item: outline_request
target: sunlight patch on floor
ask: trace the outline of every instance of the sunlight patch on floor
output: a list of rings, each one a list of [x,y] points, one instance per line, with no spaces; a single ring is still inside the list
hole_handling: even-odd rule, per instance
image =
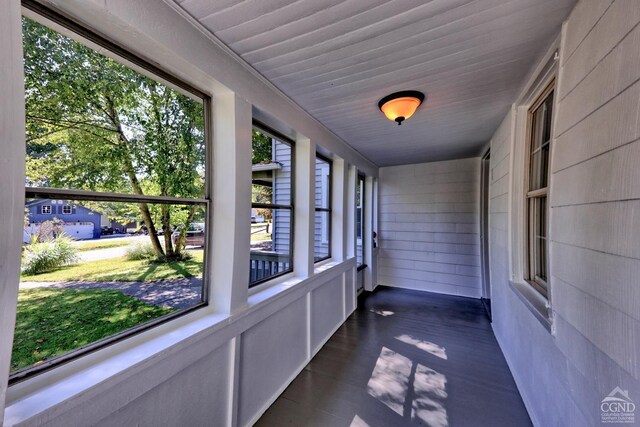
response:
[[[448,427],[448,418],[446,410],[442,404],[447,397],[446,386],[446,377],[434,370],[420,364],[416,367],[415,377],[413,383],[415,397],[412,402],[412,411],[411,416],[412,420],[419,420],[425,423],[431,427]]]
[[[383,346],[372,375],[367,384],[368,394],[375,398],[401,416],[403,415],[403,408],[409,385],[409,377],[411,373],[412,365],[411,360]]]
[[[415,346],[417,348],[429,353],[442,359],[447,360],[447,356],[445,348],[438,345],[434,343],[417,339],[407,334],[404,334],[394,338],[404,343]]]
[[[448,427],[448,415],[443,403],[447,399],[446,385],[446,376],[424,365],[414,363],[408,358],[383,346],[367,386],[368,394],[392,410],[401,417],[422,422],[431,427]],[[407,335],[402,335],[396,339],[420,348],[446,360],[446,354],[444,349],[432,343],[414,339]],[[351,426],[363,426],[367,425],[357,414],[352,421]]]
[[[370,427],[368,423],[367,423],[363,420],[356,414],[352,420],[350,424],[350,427]]]
[[[380,315],[384,317],[390,316],[394,314],[396,314],[392,311],[376,309],[374,308],[375,309],[371,309],[370,312]]]

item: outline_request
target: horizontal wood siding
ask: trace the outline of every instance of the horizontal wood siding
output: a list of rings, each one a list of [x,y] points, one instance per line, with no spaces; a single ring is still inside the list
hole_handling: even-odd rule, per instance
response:
[[[380,234],[379,283],[384,285],[475,297],[480,297],[479,216],[479,158],[380,168],[380,221],[379,228]]]
[[[514,140],[509,130],[514,120],[511,112],[491,139],[491,187],[490,244],[493,326],[535,425],[601,426],[600,402],[616,387],[626,390],[636,405],[640,399],[640,228],[640,56],[640,8],[636,0],[580,1],[567,21],[561,47],[562,62],[558,68],[557,103],[552,147],[550,193],[550,291],[555,335],[551,335],[524,306],[510,287],[509,242],[511,233],[523,232],[509,225],[511,210],[509,194],[512,177],[507,173],[513,160],[508,156]],[[523,165],[512,163],[514,173],[523,173]]]
[[[282,168],[274,171],[273,188],[273,203],[278,204],[291,204],[291,198],[292,160],[292,151],[289,145],[274,140],[274,161],[281,164]],[[290,253],[291,215],[289,211],[273,210],[273,251],[281,253]]]

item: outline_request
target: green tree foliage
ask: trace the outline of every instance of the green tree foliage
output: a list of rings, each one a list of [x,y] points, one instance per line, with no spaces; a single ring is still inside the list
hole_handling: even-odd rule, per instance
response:
[[[254,128],[252,135],[252,164],[268,163],[272,161],[272,138],[259,131]]]
[[[255,129],[254,128],[252,135],[252,165],[270,163],[273,158],[272,150],[273,142],[271,137]],[[252,202],[257,203],[270,203],[272,200],[272,188],[264,185],[252,184]],[[268,210],[260,209],[258,213],[259,215],[263,215],[267,219],[271,219],[271,212]]]
[[[23,22],[27,133],[27,185],[178,197],[201,197],[204,193],[204,125],[203,104],[79,43],[24,17]],[[170,257],[175,253],[170,237],[172,225],[177,225],[172,218],[177,209],[169,205],[160,205],[159,221],[154,221],[148,204],[139,203],[138,214],[149,230],[151,242],[158,257]],[[160,243],[157,230],[160,226],[164,232],[164,248]]]

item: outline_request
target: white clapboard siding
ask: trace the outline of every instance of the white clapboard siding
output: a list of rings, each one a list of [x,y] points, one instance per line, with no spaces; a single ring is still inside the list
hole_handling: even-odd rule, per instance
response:
[[[379,283],[383,285],[417,289],[436,292],[476,297],[480,295],[479,214],[479,158],[380,168],[380,221],[379,226],[380,258]]]
[[[491,139],[490,245],[493,327],[535,425],[600,426],[600,402],[616,387],[627,390],[635,401],[640,397],[640,236],[640,123],[638,119],[640,107],[640,7],[635,0],[584,1],[578,3],[567,22],[561,45],[562,63],[558,65],[555,123],[552,143],[550,201],[550,298],[555,336],[546,330],[524,305],[510,286],[512,267],[508,252],[513,249],[511,237],[523,232],[519,219],[511,216],[511,208],[522,200],[511,200],[511,185],[526,168],[510,157],[514,141],[511,132],[515,115],[509,113]]]

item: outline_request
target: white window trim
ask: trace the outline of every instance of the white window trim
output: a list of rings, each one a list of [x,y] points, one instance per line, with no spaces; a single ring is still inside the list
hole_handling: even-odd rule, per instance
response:
[[[558,95],[558,88],[561,83],[558,71],[562,53],[559,49],[561,35],[558,36],[531,73],[523,91],[512,107],[511,136],[511,162],[510,169],[511,185],[509,196],[510,213],[509,218],[509,249],[510,287],[544,328],[555,336],[555,326],[553,320],[552,297],[552,278],[550,272],[547,282],[548,294],[546,298],[524,278],[528,267],[528,252],[524,249],[527,242],[527,204],[525,188],[528,178],[524,174],[529,172],[527,151],[528,146],[529,110],[547,87],[554,81],[553,91]],[[550,169],[552,169],[554,146],[554,120],[552,120],[552,133],[549,160]],[[547,237],[551,243],[552,211],[549,205]],[[547,200],[551,201],[553,175],[549,173]],[[548,247],[548,270],[552,271],[551,245]],[[559,96],[555,96],[553,102],[553,115],[557,115],[557,105]]]
[[[329,181],[331,178],[329,173],[330,167],[321,169],[321,190],[322,194],[321,196],[322,200],[321,205],[322,207],[330,205],[329,198],[329,191],[330,185]],[[322,221],[321,226],[321,244],[329,244],[329,224],[330,218],[326,221]],[[330,216],[330,211],[328,216]]]
[[[210,96],[183,80],[174,73],[170,73],[159,67],[147,70],[130,58],[138,59],[149,66],[153,66],[153,62],[148,58],[137,54],[132,50],[124,49],[123,52],[118,51],[119,46],[114,44],[107,46],[101,44],[92,36],[101,37],[88,26],[80,25],[76,28],[68,27],[75,22],[68,19],[66,23],[41,11],[34,10],[23,4],[20,8],[20,16],[29,18],[43,26],[80,43],[97,53],[114,58],[129,68],[194,99],[201,100],[205,114],[205,136],[209,141],[212,133],[209,116],[211,108]],[[170,322],[189,313],[189,311],[206,307],[208,300],[208,278],[203,275],[202,300],[190,307],[123,330],[108,337],[92,342],[85,346],[68,351],[37,367],[33,366],[13,372],[9,372],[10,381],[19,380],[15,384],[23,381],[30,382],[31,378],[36,378],[50,371],[58,371],[59,367],[79,360],[103,347],[109,347],[120,341],[125,341],[140,331],[154,328],[166,321]],[[41,205],[41,215],[73,214],[73,206],[65,201],[72,200],[72,196],[77,196],[82,200],[114,200],[120,202],[130,202],[145,201],[149,203],[162,200],[178,204],[182,202],[206,206],[209,217],[211,213],[209,192],[205,190],[206,196],[201,199],[157,196],[149,196],[60,188],[38,187],[36,198],[48,199],[49,204]],[[189,94],[175,82],[183,82],[185,87],[190,87],[193,93]],[[33,188],[23,187],[23,201],[26,193],[29,198]],[[205,165],[205,176],[210,181],[210,170]],[[211,149],[209,143],[205,160],[206,165]],[[210,268],[207,261],[203,261],[204,272]],[[52,205],[62,206],[62,210],[57,209],[53,214]],[[205,245],[205,257],[209,250],[207,241]],[[168,81],[163,75],[173,78],[174,82]],[[24,170],[22,170],[23,177],[19,180],[24,183]],[[73,225],[80,225],[84,223],[76,221]],[[55,13],[55,8],[48,11]],[[63,212],[67,207],[70,212]],[[44,213],[45,207],[49,211]]]

